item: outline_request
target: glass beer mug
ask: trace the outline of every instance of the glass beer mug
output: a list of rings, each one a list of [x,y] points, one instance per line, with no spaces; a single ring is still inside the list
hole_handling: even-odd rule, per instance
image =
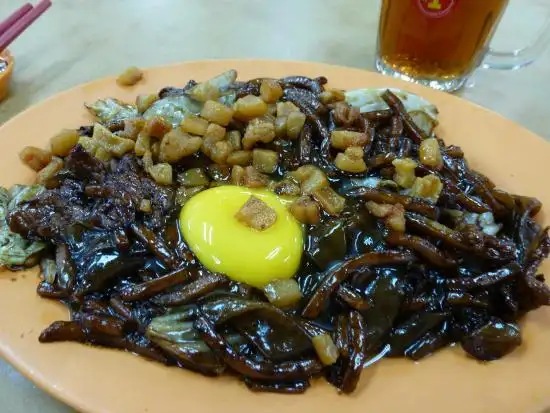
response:
[[[378,38],[376,66],[381,73],[446,91],[454,91],[462,87],[476,68],[481,67],[509,70],[517,69],[532,63],[550,41],[550,23],[534,43],[522,49],[510,52],[495,52],[489,46],[493,34],[510,0],[382,0]]]

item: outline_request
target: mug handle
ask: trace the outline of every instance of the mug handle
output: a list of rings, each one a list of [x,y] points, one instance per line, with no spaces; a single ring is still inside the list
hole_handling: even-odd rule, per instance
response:
[[[498,51],[491,48],[490,47],[481,65],[484,68],[503,70],[516,70],[527,66],[534,62],[545,50],[548,45],[550,45],[550,18],[543,27],[542,31],[534,42],[526,47],[507,52],[505,51]]]

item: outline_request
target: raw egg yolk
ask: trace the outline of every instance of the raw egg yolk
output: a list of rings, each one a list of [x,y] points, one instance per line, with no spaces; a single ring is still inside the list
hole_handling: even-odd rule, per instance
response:
[[[303,248],[303,235],[301,226],[287,209],[288,201],[268,191],[235,186],[220,186],[203,191],[192,197],[181,210],[179,222],[185,240],[190,248],[204,266],[211,271],[225,274],[233,280],[246,283],[259,288],[276,279],[289,279],[296,273],[300,264]],[[263,201],[276,212],[277,218],[271,226],[262,231],[251,228],[240,222],[235,215],[252,195]]]

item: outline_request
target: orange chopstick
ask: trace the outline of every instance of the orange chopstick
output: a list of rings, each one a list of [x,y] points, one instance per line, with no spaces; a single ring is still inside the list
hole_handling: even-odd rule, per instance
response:
[[[26,5],[16,11],[1,24],[4,31],[0,31],[0,53],[5,49],[51,6],[51,0],[43,0],[34,7],[30,6],[30,10]]]

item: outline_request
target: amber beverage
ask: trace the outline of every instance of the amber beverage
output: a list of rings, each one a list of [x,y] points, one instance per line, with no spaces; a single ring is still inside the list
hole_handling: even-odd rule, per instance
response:
[[[383,73],[428,85],[443,90],[454,90],[460,88],[471,74],[483,61],[489,51],[489,43],[508,4],[508,0],[382,0],[378,40],[377,69]],[[510,66],[505,69],[519,68]]]

